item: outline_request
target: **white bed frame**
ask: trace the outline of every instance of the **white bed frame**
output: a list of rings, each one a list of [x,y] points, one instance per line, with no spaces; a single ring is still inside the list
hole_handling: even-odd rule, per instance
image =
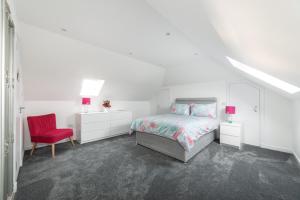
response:
[[[198,153],[202,150],[208,145],[216,139],[217,130],[204,134],[200,139],[196,141],[194,147],[190,151],[186,151],[178,142],[158,135],[141,132],[136,132],[136,140],[137,144],[141,145],[162,153],[177,159],[184,162],[187,162]],[[188,104],[193,103],[202,104],[217,103],[217,98],[188,98],[184,99],[176,99],[175,103],[184,104]],[[217,107],[216,112],[217,114]]]

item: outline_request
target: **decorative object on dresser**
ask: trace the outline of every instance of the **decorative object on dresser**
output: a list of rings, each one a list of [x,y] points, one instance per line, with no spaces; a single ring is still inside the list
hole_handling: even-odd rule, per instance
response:
[[[59,129],[56,128],[56,116],[53,112],[52,114],[43,115],[39,116],[28,116],[27,118],[30,135],[32,144],[33,144],[32,149],[30,155],[32,155],[36,147],[37,143],[42,143],[51,144],[52,148],[52,158],[55,158],[55,143],[64,139],[69,138],[73,146],[74,146],[73,138],[73,130],[69,128]]]
[[[104,107],[104,111],[107,112],[108,112],[111,107],[110,100],[104,100],[102,106]]]
[[[231,123],[226,122],[222,122],[220,126],[220,143],[238,147],[239,149],[241,146],[241,140],[242,128],[242,124],[241,124],[237,122],[229,122]]]
[[[228,121],[226,122],[231,123],[232,123],[232,115],[236,113],[236,111],[235,106],[226,106],[225,109],[225,113],[226,113],[228,117]]]
[[[87,113],[89,109],[89,105],[91,104],[91,98],[84,97],[82,98],[83,112]]]
[[[99,140],[119,135],[128,133],[130,129],[130,125],[132,121],[132,112],[123,110],[115,110],[117,111],[103,112],[99,112],[81,113],[77,114],[76,118],[76,122],[77,132],[76,131],[77,140],[80,144]]]

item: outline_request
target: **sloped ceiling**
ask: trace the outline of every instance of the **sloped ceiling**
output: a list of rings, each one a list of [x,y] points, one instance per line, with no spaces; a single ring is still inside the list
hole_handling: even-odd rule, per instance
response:
[[[123,1],[117,0],[91,0],[87,1],[83,0],[29,0],[23,1],[21,0],[17,2],[17,10],[20,20],[26,23],[79,40],[132,57],[164,67],[173,67],[178,66],[188,61],[190,62],[198,58],[193,54],[198,52],[198,47],[192,43],[180,32],[143,0],[127,0]],[[68,30],[65,32],[61,31],[62,28]]]
[[[220,1],[215,0],[211,1],[205,1],[205,8],[206,6],[213,25],[216,31],[222,40],[226,47],[230,49],[238,59],[246,63],[270,74],[297,85],[300,86],[300,63],[299,50],[300,40],[299,36],[300,32],[300,1],[296,0],[275,1],[269,0],[252,0],[240,1],[234,0]]]
[[[279,1],[263,0],[246,0],[242,1],[234,0],[221,1],[215,0],[130,0],[123,1],[117,0],[92,0],[88,1],[80,0],[28,0],[24,1],[20,0],[17,3],[17,14],[19,19],[24,22],[58,34],[88,43],[140,60],[162,67],[166,68],[165,85],[204,81],[229,80],[245,75],[235,70],[224,57],[228,56],[254,67],[290,83],[300,86],[299,72],[297,66],[300,62],[300,58],[297,57],[297,48],[300,41],[297,37],[300,31],[298,26],[300,18],[299,10],[300,2],[293,0]],[[188,72],[184,78],[181,74]],[[254,81],[264,84],[254,79],[248,77]]]
[[[217,61],[226,64],[225,56],[229,56],[244,63],[299,87],[300,85],[300,71],[299,67],[300,63],[300,59],[298,51],[300,40],[299,36],[300,30],[300,1],[294,0],[279,1],[267,0],[245,0],[241,1],[237,0],[228,0],[224,1],[218,0],[190,0],[186,1],[176,0],[147,0],[151,5],[180,30],[184,32],[195,44],[206,49],[209,54]],[[249,78],[255,81],[255,79]]]
[[[113,100],[148,100],[161,86],[163,81],[165,69],[160,67],[109,51],[92,45],[41,29],[31,25],[20,23],[18,26],[20,33],[19,38],[21,42],[21,58],[23,70],[24,92],[25,100],[72,100],[79,99],[82,81],[85,79],[97,79],[106,80],[100,94],[100,98],[107,98]]]

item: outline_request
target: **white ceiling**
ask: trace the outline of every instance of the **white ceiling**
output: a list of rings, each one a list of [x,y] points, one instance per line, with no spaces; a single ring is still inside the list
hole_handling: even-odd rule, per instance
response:
[[[175,84],[183,68],[199,68],[201,72],[209,67],[206,63],[213,63],[214,71],[225,71],[224,75],[234,73],[225,57],[226,55],[290,83],[300,86],[299,71],[300,58],[298,53],[300,26],[300,1],[294,0],[277,1],[271,0],[229,0],[225,1],[217,0],[96,0],[86,1],[82,0],[18,0],[17,5],[17,13],[20,20],[26,23],[34,25],[45,29],[54,32],[92,44],[166,68],[173,74],[177,73],[177,78],[167,78],[166,83]],[[61,31],[61,27],[68,30],[65,32]],[[187,77],[186,82],[191,81]],[[170,32],[170,36],[165,35]],[[180,79],[180,83],[185,81]]]
[[[88,1],[84,0],[29,0],[23,1],[21,0],[17,2],[17,13],[21,21],[73,38],[86,42],[130,56],[164,67],[176,67],[188,62],[193,64],[201,59],[201,52],[198,51],[198,47],[191,42],[179,31],[164,19],[150,6],[145,1],[137,0],[92,0]],[[66,32],[61,31],[61,28],[67,29]],[[170,32],[170,37],[165,34]],[[195,53],[200,55],[194,55]]]

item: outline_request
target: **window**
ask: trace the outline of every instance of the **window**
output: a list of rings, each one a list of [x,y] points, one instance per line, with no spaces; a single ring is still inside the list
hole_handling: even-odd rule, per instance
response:
[[[103,86],[105,81],[103,80],[94,80],[86,79],[84,80],[83,80],[81,89],[80,96],[98,96]]]
[[[270,75],[263,72],[252,67],[246,65],[229,57],[226,57],[233,66],[238,69],[260,80],[269,84],[282,90],[291,94],[292,94],[296,93],[300,91],[300,88],[294,85],[288,83]]]

